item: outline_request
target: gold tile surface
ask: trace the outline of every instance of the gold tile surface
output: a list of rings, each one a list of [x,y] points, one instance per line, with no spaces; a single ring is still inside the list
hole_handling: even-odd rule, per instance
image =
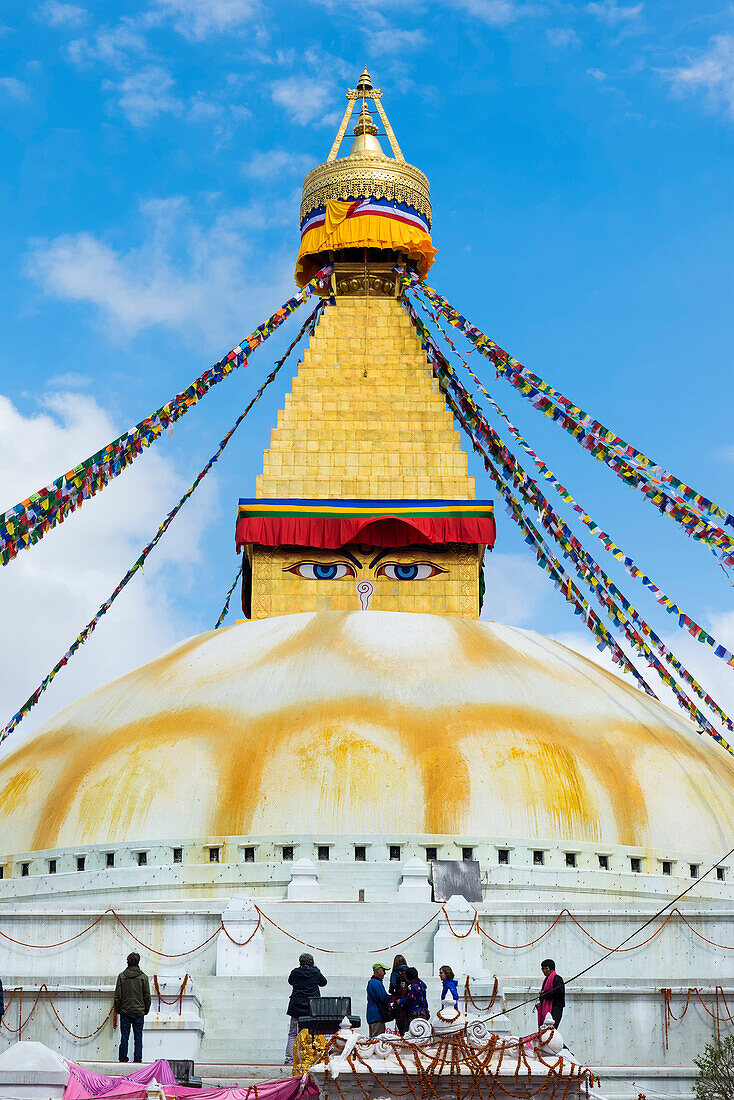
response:
[[[397,300],[386,298],[340,298],[327,309],[310,342],[271,435],[271,446],[264,452],[263,473],[256,480],[257,497],[474,499],[474,479],[468,475],[467,459],[454,424],[411,323]]]

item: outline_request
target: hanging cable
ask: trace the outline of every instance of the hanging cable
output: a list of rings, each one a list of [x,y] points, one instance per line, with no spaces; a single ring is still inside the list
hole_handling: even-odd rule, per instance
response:
[[[562,427],[599,461],[605,463],[625,483],[639,489],[660,512],[677,521],[690,536],[707,544],[724,569],[734,566],[734,538],[706,516],[722,520],[725,526],[734,527],[734,516],[680,480],[611,431],[512,357],[469,322],[435,290],[419,280],[415,274],[398,269],[403,286],[413,289],[419,287],[454,327],[458,328],[482,355],[492,362],[498,374],[510,382],[533,406]]]
[[[124,434],[56,480],[6,512],[0,514],[0,564],[7,565],[22,550],[31,546],[120,474],[168,427],[179,419],[217,384],[232,373],[235,368],[247,365],[249,354],[274,332],[316,289],[321,289],[333,269],[328,266],[319,271],[301,291],[286,302],[269,318],[219,361],[166,404],[145,418]]]
[[[734,853],[734,846],[708,868],[706,872],[693,881],[689,886],[675,897],[669,901],[647,920],[613,948],[565,981],[566,986],[576,981],[617,952],[648,927],[667,910],[675,905],[680,899],[693,890],[710,874]],[[505,1010],[509,1012],[538,1001],[538,993],[532,997],[524,1000]],[[505,1013],[497,1013],[487,1018],[487,1022]]]
[[[234,579],[227,593],[224,604],[214,628],[215,630],[220,628],[229,610],[230,599],[242,573],[244,562],[244,552]]]
[[[600,540],[605,549],[620,563],[629,575],[639,581],[665,610],[676,617],[678,627],[685,630],[699,643],[709,646],[717,657],[734,668],[734,653],[709,634],[639,568],[634,561],[579,504],[547,465],[533,450],[496,401],[484,386],[455,346],[440,322],[438,312],[433,312],[422,300],[419,294],[415,292],[415,300],[435,324],[463,367],[469,374],[477,387],[499,417],[505,421],[509,430],[520,446],[531,459],[547,482],[551,485],[564,502],[570,505],[582,521]]]
[[[109,598],[103,603],[66,652],[0,733],[0,744],[8,737],[34,706],[57,674],[91,635],[112,604],[132,578],[143,566],[148,556],[166,532],[180,510],[221,455],[239,426],[276,376],[293,347],[308,330],[311,334],[325,305],[322,299],[301,329],[285,355],[275,366],[221,442],[217,450],[198,474],[189,488],[165,519],[152,539],[145,547],[133,565],[125,574]]]
[[[540,491],[536,482],[525,471],[484,417],[480,409],[465,389],[428,330],[409,302],[405,302],[405,308],[434,366],[441,386],[457,418],[469,435],[476,450],[484,456],[486,466],[506,500],[512,516],[530,534],[530,540],[539,546],[537,535],[528,524],[503,477],[492,463],[492,459],[473,433],[477,430],[490,447],[493,456],[503,465],[508,477],[529,505],[537,512],[539,520],[559,545],[563,553],[572,563],[580,579],[588,585],[615,627],[621,631],[674,694],[678,703],[697,724],[734,756],[734,750],[685,693],[673,675],[667,671],[615,601],[611,590],[618,590],[563,522]],[[734,728],[728,716],[685,670],[689,682],[730,727]],[[622,652],[622,665],[639,681],[639,675]],[[591,622],[585,617],[586,623],[596,635],[600,634],[598,617]],[[602,645],[609,645],[609,634],[601,633]],[[539,561],[545,567],[548,556],[547,547]],[[616,642],[611,650],[620,658]],[[650,634],[649,626],[643,625],[644,634]],[[450,396],[450,390],[456,394],[456,403]],[[620,593],[623,603],[629,602]]]

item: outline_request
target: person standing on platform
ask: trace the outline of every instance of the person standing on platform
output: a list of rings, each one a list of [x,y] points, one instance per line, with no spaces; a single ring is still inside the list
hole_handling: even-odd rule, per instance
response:
[[[140,956],[136,951],[127,955],[127,968],[118,975],[114,996],[114,1007],[119,1017],[120,1027],[119,1061],[128,1062],[129,1035],[132,1026],[134,1041],[134,1063],[142,1063],[142,1045],[144,1018],[150,1010],[151,1001],[148,976],[139,968]]]
[[[408,967],[405,957],[398,953],[393,959],[393,969],[390,977],[389,990],[394,1005],[396,1026],[401,1036],[405,1034],[410,1022],[407,1012],[401,1002],[407,992],[408,982],[406,976]]]
[[[409,1024],[414,1018],[421,1018],[430,1019],[430,1014],[427,999],[427,991],[425,983],[421,980],[415,967],[408,967],[406,974],[408,984],[406,993],[400,999],[398,1003],[405,1012]]]
[[[539,1028],[543,1027],[546,1015],[550,1013],[556,1027],[559,1026],[565,1004],[565,983],[561,976],[556,972],[554,959],[545,959],[541,964],[541,968],[544,978],[536,1007]]]
[[[405,956],[397,953],[394,957],[392,969],[389,982],[389,993],[392,996],[399,992],[401,984],[405,981],[405,972],[407,969],[407,962]]]
[[[441,997],[442,1003],[446,998],[450,991],[458,1009],[458,992],[457,981],[455,977],[453,969],[448,965],[443,965],[439,970],[439,977],[442,981],[442,990]]]
[[[385,1024],[392,1014],[391,999],[384,986],[384,979],[388,969],[381,963],[374,963],[373,968],[373,974],[367,985],[367,1001],[366,1018],[369,1028],[370,1039],[385,1033]]]
[[[320,998],[320,987],[327,986],[327,979],[315,965],[313,954],[305,952],[299,956],[299,966],[291,971],[288,981],[292,988],[286,1013],[290,1018],[284,1064],[292,1064],[294,1043],[298,1033],[298,1017],[310,1015],[310,999]]]

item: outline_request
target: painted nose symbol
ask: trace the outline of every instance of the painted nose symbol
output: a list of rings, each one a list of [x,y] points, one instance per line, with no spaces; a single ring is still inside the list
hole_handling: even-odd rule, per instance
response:
[[[360,600],[361,610],[366,611],[369,609],[370,600],[374,592],[374,585],[369,581],[362,581],[357,583],[356,588]]]

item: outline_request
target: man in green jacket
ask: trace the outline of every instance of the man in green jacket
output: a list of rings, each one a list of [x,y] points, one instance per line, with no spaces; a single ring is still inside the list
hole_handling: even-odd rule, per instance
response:
[[[130,1029],[132,1025],[134,1039],[134,1063],[142,1063],[142,1039],[144,1019],[150,1009],[151,1000],[148,978],[139,967],[140,955],[135,951],[127,956],[127,968],[118,975],[114,997],[114,1007],[119,1017],[120,1031],[119,1062],[128,1062],[128,1050]]]

